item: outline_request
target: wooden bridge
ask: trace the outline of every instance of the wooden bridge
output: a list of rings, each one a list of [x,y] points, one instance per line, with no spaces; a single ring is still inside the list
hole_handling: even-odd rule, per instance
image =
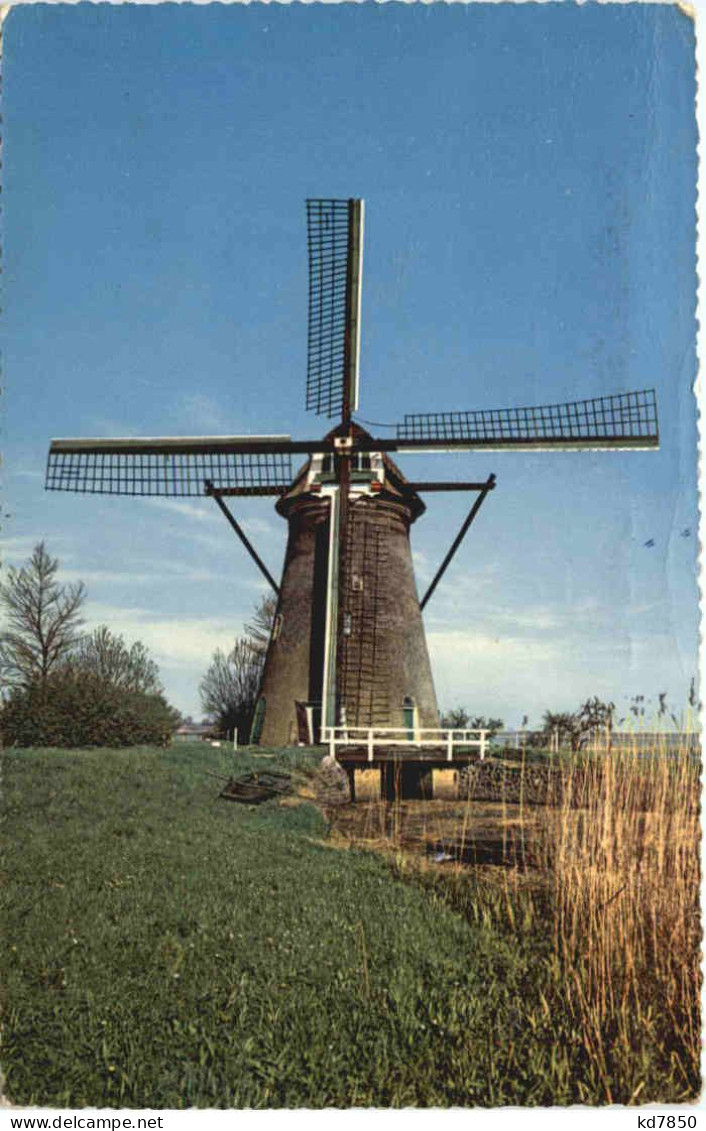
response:
[[[484,759],[490,735],[489,730],[403,727],[364,727],[341,725],[325,728],[322,738],[328,745],[330,753],[348,772],[353,800],[362,801],[398,798],[454,798],[460,794],[460,770],[464,765]]]

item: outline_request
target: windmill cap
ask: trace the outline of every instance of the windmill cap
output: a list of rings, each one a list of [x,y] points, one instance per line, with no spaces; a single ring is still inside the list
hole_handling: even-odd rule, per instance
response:
[[[410,512],[410,521],[414,522],[427,508],[419,495],[411,486],[395,462],[386,453],[380,452],[385,473],[383,483],[374,489],[377,499],[387,498],[398,501]],[[277,501],[276,508],[279,513],[286,517],[294,503],[302,497],[315,495],[307,481],[311,462],[310,457],[299,469],[290,487]],[[351,436],[353,441],[353,451],[355,452],[356,440],[374,441],[374,437],[355,421],[348,426],[339,425],[332,429],[325,435],[324,441],[332,444],[331,454],[333,454],[333,443],[336,438]],[[365,454],[375,455],[374,451]]]

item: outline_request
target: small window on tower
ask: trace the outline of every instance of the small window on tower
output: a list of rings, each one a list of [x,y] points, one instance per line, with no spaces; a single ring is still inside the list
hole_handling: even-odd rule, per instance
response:
[[[279,612],[274,619],[271,635],[271,639],[273,642],[277,640],[280,634],[283,621],[283,615]]]
[[[362,592],[364,587],[363,579],[360,575],[354,574],[352,576],[352,590],[355,592]]]

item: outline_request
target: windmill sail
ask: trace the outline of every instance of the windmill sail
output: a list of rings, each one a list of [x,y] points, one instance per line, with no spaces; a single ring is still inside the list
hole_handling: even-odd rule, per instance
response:
[[[349,417],[358,405],[360,323],[364,205],[362,200],[307,200],[309,272],[308,364],[307,369],[306,408],[320,415]]]
[[[288,449],[289,437],[186,437],[107,439],[68,439],[52,440],[47,461],[46,489],[92,494],[108,494],[138,496],[202,496],[210,492],[205,484],[210,483],[225,493],[252,494],[268,494],[286,489],[292,478],[291,455]]]
[[[652,448],[660,445],[655,390],[644,390],[564,403],[496,410],[419,414],[406,414],[402,424],[397,426],[398,451],[406,448],[422,450],[444,449],[447,443],[454,448],[481,449],[521,448],[539,450],[567,449]]]

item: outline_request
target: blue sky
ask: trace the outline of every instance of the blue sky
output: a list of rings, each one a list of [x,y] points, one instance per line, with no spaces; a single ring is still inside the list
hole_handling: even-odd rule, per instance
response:
[[[69,577],[86,580],[88,619],[147,642],[158,660],[170,698],[185,712],[199,713],[197,685],[214,649],[239,635],[264,584],[210,501],[147,501],[44,493],[43,470],[50,436],[288,432],[297,437],[321,435],[328,423],[304,412],[307,280],[304,201],[307,196],[363,196],[366,206],[360,418],[392,424],[410,412],[544,403],[654,386],[658,392],[662,446],[658,453],[503,453],[399,458],[404,471],[419,478],[483,478],[495,471],[499,481],[425,615],[440,704],[537,724],[544,709],[571,709],[594,693],[626,706],[631,695],[666,692],[675,709],[684,705],[697,654],[695,347],[695,149],[693,24],[672,6],[398,5],[337,6],[30,6],[12,11],[5,25],[4,88],[5,407],[4,560],[17,565],[43,537]],[[472,500],[434,495],[412,535],[420,589],[429,581]],[[268,500],[246,500],[234,508],[273,571],[281,567],[286,530]]]

